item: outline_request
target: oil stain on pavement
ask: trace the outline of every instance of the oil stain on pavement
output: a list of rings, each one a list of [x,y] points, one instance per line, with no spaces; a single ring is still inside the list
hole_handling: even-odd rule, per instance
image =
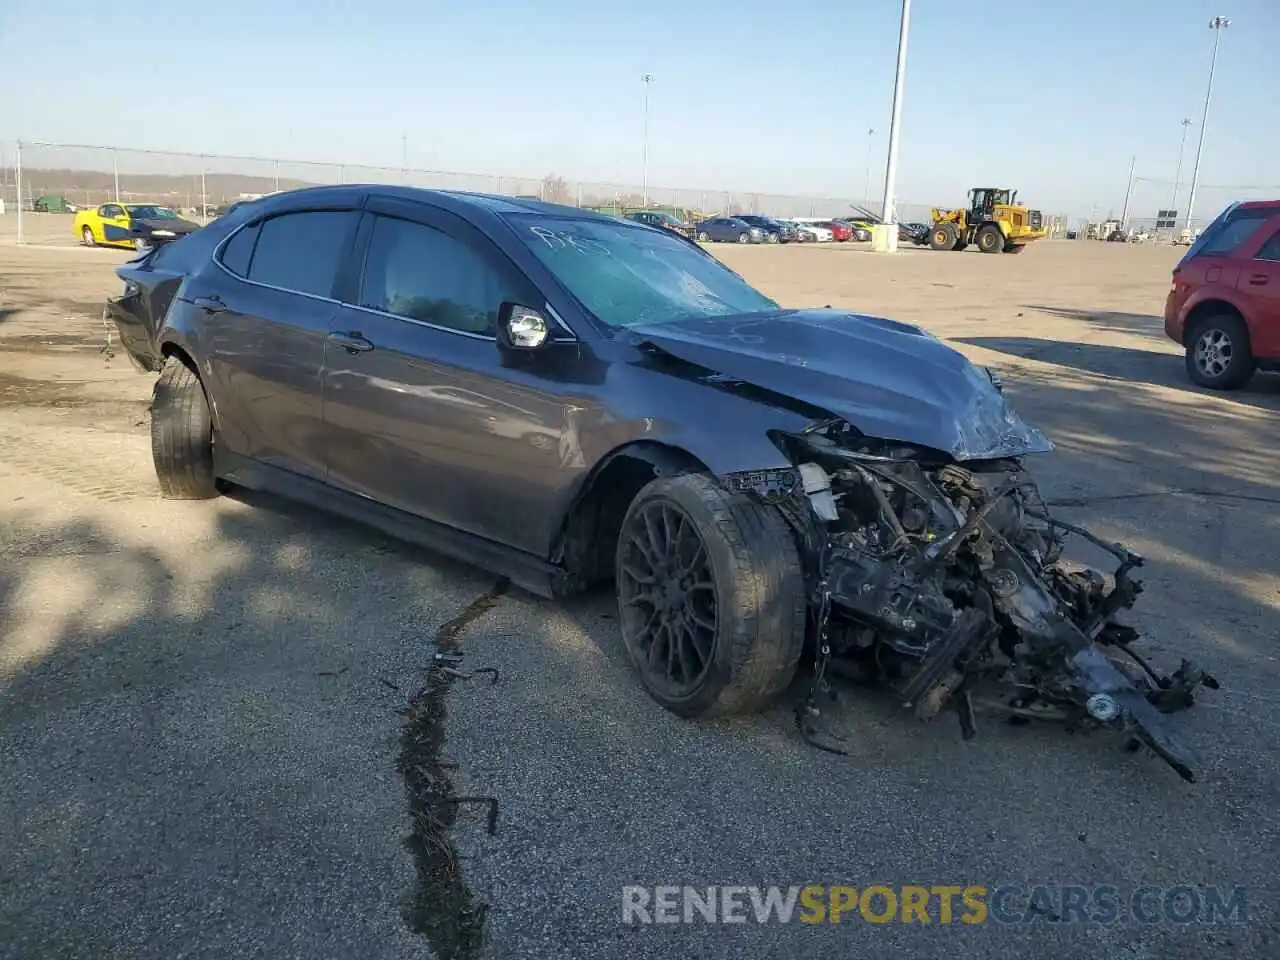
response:
[[[404,911],[408,927],[426,937],[439,960],[468,960],[479,955],[483,942],[487,906],[474,900],[461,875],[457,855],[449,834],[457,818],[459,805],[450,771],[454,765],[441,755],[445,739],[446,698],[454,682],[466,676],[453,666],[462,632],[495,606],[510,584],[502,578],[437,630],[435,652],[427,680],[405,707],[398,767],[405,781],[412,825],[407,844],[414,857],[417,883]],[[496,800],[489,815],[491,832],[496,821]]]

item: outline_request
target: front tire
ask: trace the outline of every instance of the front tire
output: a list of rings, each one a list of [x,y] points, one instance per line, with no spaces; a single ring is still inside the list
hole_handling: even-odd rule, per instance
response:
[[[738,242],[741,244],[745,244],[750,242],[750,235],[747,233],[741,233],[738,237]]]
[[[81,230],[82,243],[86,246],[91,247],[96,246],[96,242],[91,226],[85,225]]]
[[[709,242],[710,238],[708,234],[704,231],[697,234],[697,240],[704,243]]]
[[[154,389],[151,410],[151,435],[153,459],[162,496],[168,499],[207,499],[219,495],[213,464],[213,428],[209,404],[197,374],[177,357],[171,357],[166,360]]]
[[[1187,338],[1186,367],[1189,378],[1198,385],[1212,389],[1231,390],[1244,386],[1252,376],[1256,368],[1247,327],[1240,317],[1232,314],[1219,314],[1197,322]]]
[[[976,238],[978,247],[981,253],[993,254],[1004,252],[1005,240],[1000,228],[992,224],[988,224],[980,229]]]
[[[633,500],[622,523],[616,553],[616,577],[620,625],[628,654],[647,693],[663,707],[683,717],[714,716],[760,711],[792,681],[804,642],[806,607],[804,579],[795,543],[781,514],[740,494],[732,494],[706,475],[690,474],[650,481]]]

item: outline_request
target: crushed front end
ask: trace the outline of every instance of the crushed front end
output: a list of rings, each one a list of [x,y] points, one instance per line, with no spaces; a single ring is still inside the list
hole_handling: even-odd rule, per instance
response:
[[[1137,633],[1118,619],[1143,589],[1131,573],[1144,562],[1139,555],[1052,516],[1017,455],[965,460],[917,446],[870,439],[835,418],[774,439],[797,468],[733,476],[732,483],[785,513],[805,556],[817,653],[811,692],[798,717],[803,734],[815,745],[841,753],[813,728],[829,670],[890,688],[923,720],[954,707],[966,739],[976,735],[976,712],[996,711],[1015,721],[1052,718],[1076,728],[1106,727],[1127,735],[1130,745],[1147,744],[1187,780],[1195,780],[1196,758],[1169,731],[1162,715],[1191,706],[1198,686],[1217,687],[1216,681],[1187,660],[1171,675],[1158,674],[1132,647]],[[1066,540],[1080,536],[1116,558],[1111,576],[1063,560]]]

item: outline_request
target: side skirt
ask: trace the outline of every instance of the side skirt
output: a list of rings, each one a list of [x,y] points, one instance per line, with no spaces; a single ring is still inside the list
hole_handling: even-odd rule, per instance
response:
[[[315,480],[235,454],[215,449],[215,474],[218,478],[248,489],[265,492],[370,526],[397,539],[418,545],[504,577],[531,593],[550,599],[560,594],[556,588],[564,573],[559,567],[535,556],[336,488]]]

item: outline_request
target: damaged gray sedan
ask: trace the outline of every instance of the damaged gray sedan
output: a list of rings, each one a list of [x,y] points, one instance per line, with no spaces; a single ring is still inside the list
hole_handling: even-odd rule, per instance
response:
[[[803,738],[824,749],[840,749],[820,729],[830,672],[886,687],[921,719],[953,711],[968,738],[980,711],[1110,729],[1152,749],[1190,780],[1196,763],[1162,716],[1187,706],[1212,677],[1185,660],[1170,676],[1156,671],[1135,649],[1136,632],[1116,618],[1137,599],[1139,556],[1050,515],[1023,461],[1053,447],[1011,410],[993,377],[918,327],[837,311],[784,310],[691,242],[661,230],[564,207],[479,195],[351,185],[289,192],[253,203],[119,272],[126,290],[108,306],[140,368],[157,373],[151,437],[160,486],[169,497],[211,497],[233,485],[268,489],[363,521],[493,570],[538,593],[555,597],[605,580],[616,584],[622,637],[642,684],[658,703],[686,717],[760,710],[791,686],[804,658],[806,677],[797,716]],[[1080,537],[1116,558],[1109,575],[1063,560],[1067,538]]]

